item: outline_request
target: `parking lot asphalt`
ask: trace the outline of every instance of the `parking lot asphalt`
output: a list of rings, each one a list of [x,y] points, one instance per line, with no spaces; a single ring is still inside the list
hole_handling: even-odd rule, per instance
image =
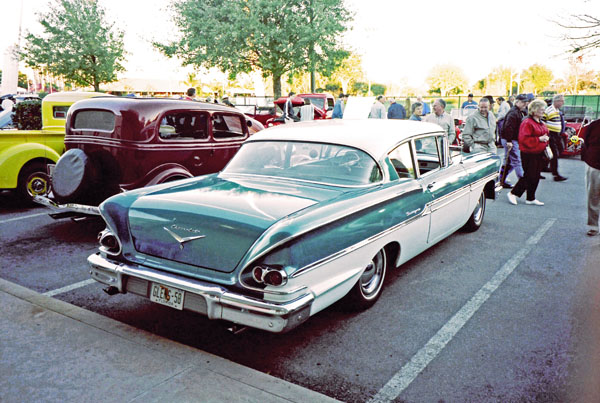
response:
[[[329,397],[194,348],[177,343],[56,299],[49,297],[7,281],[0,279],[0,302],[3,312],[0,318],[0,356],[2,364],[0,382],[3,402],[32,401],[42,402],[51,401],[144,401],[215,402],[232,401],[255,402],[336,402]]]

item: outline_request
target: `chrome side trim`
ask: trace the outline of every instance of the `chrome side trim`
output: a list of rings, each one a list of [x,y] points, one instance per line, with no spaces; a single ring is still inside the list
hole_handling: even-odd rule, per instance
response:
[[[40,196],[34,196],[33,199],[34,201],[47,207],[58,213],[72,212],[84,214],[89,215],[101,215],[97,206],[92,206],[73,203],[59,204],[52,200],[46,197]]]
[[[313,294],[308,292],[292,300],[281,303],[270,302],[235,293],[221,286],[172,274],[133,264],[117,263],[105,258],[99,254],[94,254],[88,257],[88,262],[91,268],[91,277],[101,283],[116,287],[122,293],[126,292],[124,282],[130,277],[158,283],[177,288],[204,298],[207,305],[207,310],[206,314],[209,319],[222,319],[272,332],[285,332],[305,321],[310,315],[310,308],[314,300]]]
[[[332,261],[363,247],[368,244],[377,240],[385,236],[394,231],[398,230],[423,217],[429,214],[425,208],[420,215],[414,216],[398,224],[353,245],[310,264],[301,268],[294,273],[290,278],[296,278]]]

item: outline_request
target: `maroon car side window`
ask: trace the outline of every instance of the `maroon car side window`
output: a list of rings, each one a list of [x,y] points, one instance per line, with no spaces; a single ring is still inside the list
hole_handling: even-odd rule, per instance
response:
[[[246,134],[244,130],[245,126],[242,118],[238,115],[233,115],[218,113],[214,113],[212,116],[213,138],[218,139],[240,138],[245,136]]]
[[[175,111],[165,114],[161,120],[159,130],[159,138],[166,140],[204,140],[208,139],[208,130],[207,126],[208,120],[208,114],[203,112],[191,111]]]

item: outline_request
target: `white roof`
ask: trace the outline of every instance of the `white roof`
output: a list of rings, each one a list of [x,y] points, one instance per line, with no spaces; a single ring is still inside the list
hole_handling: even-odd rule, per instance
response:
[[[344,145],[361,149],[377,158],[381,157],[397,144],[410,137],[422,134],[441,132],[442,128],[436,124],[417,121],[388,119],[373,119],[355,120],[331,119],[284,124],[263,130],[253,135],[249,141],[258,140],[311,141]]]

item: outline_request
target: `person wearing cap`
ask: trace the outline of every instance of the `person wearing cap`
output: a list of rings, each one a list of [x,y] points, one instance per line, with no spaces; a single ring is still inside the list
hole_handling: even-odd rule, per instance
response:
[[[467,117],[464,129],[462,134],[463,148],[471,152],[491,152],[495,154],[497,150],[495,143],[495,138],[496,122],[495,117],[490,110],[490,102],[488,98],[480,98],[478,110]]]
[[[554,177],[554,181],[563,181],[567,179],[566,177],[562,176],[558,173],[558,159],[560,154],[563,150],[561,136],[565,129],[565,124],[564,117],[560,109],[564,104],[564,96],[561,94],[556,94],[552,100],[552,104],[545,109],[545,113],[542,119],[545,123],[549,130],[550,136],[550,146],[554,157],[550,161],[550,170]]]
[[[233,107],[235,106],[230,102],[228,95],[224,95],[222,99],[222,103],[228,106]]]
[[[369,116],[369,118],[376,119],[387,119],[386,109],[384,105],[385,99],[383,95],[378,95],[371,109]]]
[[[434,112],[424,117],[424,121],[437,124],[442,127],[445,133],[447,133],[448,137],[449,144],[453,144],[456,138],[456,134],[454,120],[449,114],[445,112],[446,102],[441,98],[434,101],[433,108]]]
[[[388,119],[405,119],[406,117],[406,111],[404,107],[394,98],[391,99],[391,104],[388,109],[387,116]]]
[[[500,176],[501,183],[504,188],[512,188],[512,186],[506,179],[510,173],[514,170],[519,180],[524,174],[522,166],[520,151],[518,140],[519,129],[523,118],[522,112],[527,108],[527,95],[521,94],[515,98],[515,105],[509,110],[504,119],[500,134],[501,139],[501,143],[504,149],[505,154],[504,158],[505,164],[501,169]]]
[[[473,99],[473,94],[469,92],[467,101],[463,102],[461,109],[466,110],[474,110],[478,108],[478,104]]]

